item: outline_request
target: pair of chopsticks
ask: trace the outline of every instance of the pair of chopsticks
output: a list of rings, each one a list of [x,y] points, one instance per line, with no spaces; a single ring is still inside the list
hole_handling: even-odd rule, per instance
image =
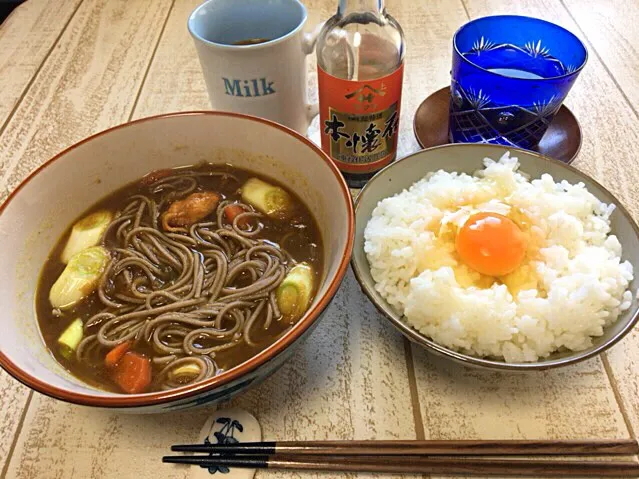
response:
[[[359,472],[526,476],[536,477],[553,476],[608,477],[639,477],[639,463],[631,461],[587,460],[583,456],[629,456],[639,454],[639,445],[633,439],[618,440],[560,440],[540,441],[530,440],[478,441],[474,440],[452,441],[422,441],[418,440],[376,441],[292,441],[215,444],[173,445],[172,452],[207,453],[203,455],[164,456],[162,462],[195,465],[207,468],[215,466],[246,468]],[[570,459],[543,459],[538,456],[577,456]]]

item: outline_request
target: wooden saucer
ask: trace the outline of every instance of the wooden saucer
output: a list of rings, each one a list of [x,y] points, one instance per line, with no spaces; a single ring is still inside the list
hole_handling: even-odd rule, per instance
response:
[[[432,94],[423,101],[416,111],[414,119],[414,130],[416,138],[422,149],[450,143],[448,136],[448,126],[450,89],[445,87]],[[535,151],[545,156],[559,160],[567,164],[572,162],[580,150],[582,139],[581,129],[577,120],[568,108],[562,105]]]

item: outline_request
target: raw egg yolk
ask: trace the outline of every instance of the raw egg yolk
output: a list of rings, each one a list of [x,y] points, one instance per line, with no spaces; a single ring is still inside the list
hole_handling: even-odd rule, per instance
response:
[[[485,275],[494,276],[502,276],[510,273],[519,267],[526,253],[526,238],[515,222],[505,216],[490,212],[482,212],[470,216],[458,233],[455,242],[456,251],[464,262],[471,268]]]

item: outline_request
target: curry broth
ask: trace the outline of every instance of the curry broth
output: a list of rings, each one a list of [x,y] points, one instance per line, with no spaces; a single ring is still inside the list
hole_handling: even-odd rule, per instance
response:
[[[197,191],[214,191],[221,194],[223,199],[236,200],[240,198],[238,190],[249,177],[256,177],[285,189],[294,200],[293,212],[287,220],[274,220],[264,217],[260,218],[264,228],[257,237],[277,244],[289,253],[296,262],[304,261],[312,266],[314,275],[313,297],[321,280],[323,249],[321,235],[316,222],[309,210],[294,192],[269,178],[228,165],[213,165],[205,164],[194,167],[179,168],[174,171],[227,172],[238,178],[239,183],[219,176],[199,177]],[[35,299],[36,312],[41,333],[48,349],[60,364],[75,376],[92,386],[111,391],[120,392],[103,365],[80,364],[74,355],[67,359],[61,354],[57,341],[62,332],[78,317],[85,321],[105,308],[95,291],[59,317],[55,315],[49,300],[49,291],[66,266],[59,259],[71,232],[71,224],[53,249],[41,272]],[[215,353],[215,362],[220,369],[227,370],[247,360],[273,343],[292,327],[294,323],[273,320],[268,330],[264,330],[260,323],[251,330],[255,347],[244,343],[227,350]],[[132,196],[148,190],[141,179],[120,189],[101,200],[83,214],[78,220],[97,210],[121,211],[130,201]],[[142,340],[131,349],[150,357],[157,355],[150,344]],[[111,231],[102,243],[108,250],[115,246],[115,233]],[[242,284],[250,284],[250,277],[240,278]],[[157,373],[161,366],[153,366],[153,372]],[[207,341],[201,341],[203,347]]]

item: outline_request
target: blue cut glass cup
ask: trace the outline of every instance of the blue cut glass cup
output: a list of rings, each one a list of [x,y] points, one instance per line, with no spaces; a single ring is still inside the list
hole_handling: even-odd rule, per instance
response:
[[[500,144],[529,149],[535,149],[587,61],[587,50],[583,43],[571,32],[550,22],[530,17],[505,15],[479,18],[464,25],[454,34],[449,127],[449,138],[451,142],[470,142]]]

